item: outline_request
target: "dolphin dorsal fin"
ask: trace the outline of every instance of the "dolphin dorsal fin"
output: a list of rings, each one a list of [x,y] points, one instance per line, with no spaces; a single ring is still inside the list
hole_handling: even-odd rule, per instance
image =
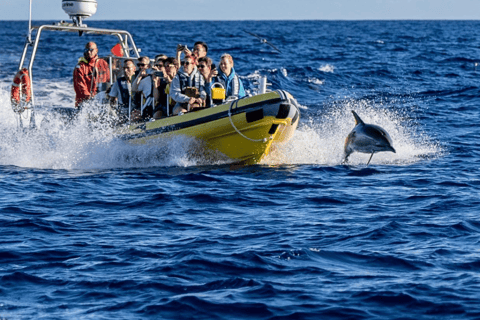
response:
[[[362,124],[364,124],[363,120],[360,118],[356,112],[352,110],[352,112],[354,116],[356,122],[355,125]]]

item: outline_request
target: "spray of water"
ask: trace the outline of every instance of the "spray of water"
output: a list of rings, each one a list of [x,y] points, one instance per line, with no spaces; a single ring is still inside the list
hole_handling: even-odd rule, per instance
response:
[[[144,145],[135,145],[121,139],[118,134],[119,129],[112,126],[113,118],[105,113],[105,107],[98,104],[92,104],[87,106],[71,120],[64,114],[52,112],[51,108],[42,108],[41,104],[36,110],[36,130],[23,130],[18,128],[17,121],[11,108],[7,88],[3,87],[0,90],[0,133],[2,137],[0,141],[0,165],[10,165],[23,167],[53,169],[101,169],[135,167],[177,166],[190,166],[222,163],[217,155],[205,151],[201,143],[192,138],[183,136],[152,140]],[[73,101],[70,97],[67,105],[73,105]],[[54,96],[59,96],[57,91]]]
[[[370,165],[405,165],[440,156],[443,152],[440,145],[423,132],[419,131],[418,126],[398,112],[367,100],[360,100],[350,99],[335,103],[326,109],[314,114],[308,115],[299,126],[292,140],[285,144],[278,147],[264,160],[264,164],[276,165],[281,164],[316,164],[328,166],[334,166],[342,164],[344,157],[344,145],[346,137],[356,124],[351,110],[356,111],[365,122],[378,125],[385,129],[391,136],[396,153],[382,152],[375,154]],[[355,153],[349,157],[349,165],[365,165],[369,159],[369,154]]]
[[[211,152],[206,152],[201,143],[192,138],[179,136],[156,140],[144,145],[132,145],[118,137],[117,130],[105,116],[102,107],[94,104],[82,110],[73,121],[66,121],[65,117],[40,108],[36,114],[37,130],[19,130],[16,119],[10,106],[8,86],[1,86],[0,91],[0,133],[3,137],[0,141],[0,165],[54,169],[98,169],[163,166],[179,166],[184,167],[201,165],[224,164],[232,161]],[[378,105],[370,101],[350,99],[338,102],[316,113],[303,109],[301,122],[293,138],[287,143],[274,148],[268,157],[263,160],[263,164],[271,165],[286,164],[314,164],[333,166],[341,164],[344,156],[343,150],[345,138],[355,125],[351,110],[355,110],[365,122],[379,125],[389,132],[397,153],[377,153],[370,164],[403,165],[417,162],[423,159],[437,156],[442,153],[441,147],[424,133],[419,132],[415,125],[405,120],[403,116],[382,105]],[[58,104],[73,105],[73,96],[70,92],[70,88],[65,88],[54,83],[46,83],[42,91],[47,93],[43,98],[47,105],[49,100]],[[354,153],[350,156],[349,163],[353,165],[365,165],[370,155]],[[58,90],[48,90],[54,86]]]

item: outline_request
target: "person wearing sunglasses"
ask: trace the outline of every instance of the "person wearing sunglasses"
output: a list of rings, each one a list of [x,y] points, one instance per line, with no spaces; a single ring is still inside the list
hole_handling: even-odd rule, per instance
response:
[[[219,82],[218,77],[218,72],[215,66],[210,58],[205,56],[198,59],[198,63],[197,67],[199,71],[202,75],[204,79],[206,92],[207,93],[206,106],[209,107],[212,105],[211,94],[211,88],[214,82]]]
[[[118,78],[113,85],[110,91],[109,95],[110,99],[110,103],[112,107],[116,107],[120,121],[127,119],[128,117],[129,108],[132,103],[132,83],[134,75],[135,75],[136,67],[132,59],[128,59],[123,62],[123,66],[124,76]]]
[[[210,58],[205,56],[198,59],[198,62],[197,67],[199,71],[202,75],[206,84],[212,82],[212,79],[218,75],[218,72],[215,66]]]
[[[178,63],[179,62],[175,59],[177,58],[169,57],[165,62],[165,72],[166,70],[165,77],[167,82],[170,83],[172,82],[175,77],[177,73],[179,68],[177,67]]]
[[[150,58],[145,56],[138,59],[137,65],[138,69],[136,77],[132,84],[132,92],[134,92],[134,107],[133,115],[134,120],[138,120],[142,118],[148,118],[152,116],[153,112],[153,100],[152,79],[152,75],[150,72]]]
[[[149,76],[150,63],[150,59],[149,57],[143,56],[138,59],[137,64],[136,64],[138,69],[135,73],[134,86],[134,92],[137,89],[140,82],[141,81]]]
[[[160,55],[155,56],[154,61],[155,61],[152,67],[153,71],[152,78],[155,82],[155,78],[164,78],[167,76],[167,72],[165,68],[165,62],[168,58],[167,56],[163,54],[158,54]]]
[[[153,77],[154,84],[153,89],[153,95],[155,99],[156,105],[153,114],[153,119],[159,119],[163,116],[172,115],[173,109],[175,105],[175,101],[168,97],[172,80],[174,79],[177,73],[177,65],[178,63],[176,59],[171,57],[164,60],[164,68],[165,70],[164,77],[159,77],[155,75]],[[169,100],[167,104],[167,99]],[[167,111],[167,107],[169,108]]]
[[[170,93],[172,98],[176,103],[175,107],[172,114],[177,115],[182,114],[205,106],[206,94],[204,83],[204,79],[194,64],[195,60],[193,56],[187,56],[182,62],[182,66],[173,80],[171,86],[171,91]]]
[[[155,59],[154,65],[153,63],[152,69],[157,72],[163,73],[163,76],[165,76],[165,71],[166,73],[165,66],[165,61],[168,57],[167,56],[163,54],[158,54],[160,55],[155,56],[154,61]]]
[[[83,103],[94,97],[98,93],[98,84],[109,82],[110,80],[110,75],[108,63],[104,60],[98,58],[98,49],[95,42],[88,42],[85,47],[83,56],[79,60],[73,72],[73,83],[76,96],[75,101],[75,107],[80,108]]]

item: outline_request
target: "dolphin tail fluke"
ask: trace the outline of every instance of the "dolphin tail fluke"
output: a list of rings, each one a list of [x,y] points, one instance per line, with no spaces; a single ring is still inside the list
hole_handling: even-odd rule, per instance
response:
[[[366,165],[368,166],[375,152],[372,152],[372,153]]]
[[[354,116],[356,122],[355,125],[362,124],[364,124],[363,120],[361,119],[355,111],[351,110]]]

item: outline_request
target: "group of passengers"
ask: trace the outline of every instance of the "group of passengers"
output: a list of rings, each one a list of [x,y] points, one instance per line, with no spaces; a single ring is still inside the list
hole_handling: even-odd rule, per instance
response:
[[[135,121],[151,118],[156,119],[172,115],[178,115],[213,106],[213,101],[220,102],[212,97],[212,89],[219,87],[225,88],[225,99],[230,100],[241,98],[246,95],[242,80],[235,74],[233,58],[228,54],[223,54],[220,59],[218,71],[208,56],[208,45],[204,42],[196,42],[191,52],[186,46],[177,45],[176,57],[168,57],[164,55],[156,55],[152,66],[149,57],[139,57],[136,63],[134,59],[123,59],[123,65],[120,69],[112,87],[108,93],[111,105],[115,106],[121,117]],[[98,58],[98,50],[95,42],[88,42],[85,48],[84,55],[79,61],[74,71],[74,86],[76,94],[76,108],[80,107],[83,102],[87,101],[97,93],[97,83],[110,81],[109,67],[105,60]]]

